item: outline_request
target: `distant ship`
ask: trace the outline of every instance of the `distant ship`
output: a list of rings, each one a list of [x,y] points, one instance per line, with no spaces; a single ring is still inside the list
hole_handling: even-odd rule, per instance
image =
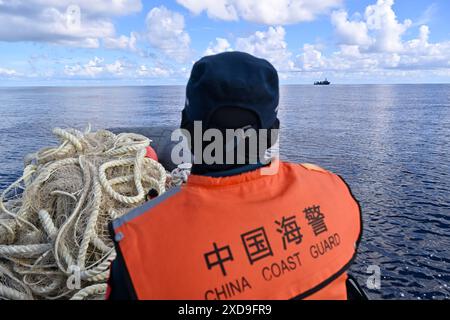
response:
[[[325,85],[326,86],[331,84],[331,82],[326,79],[323,81],[316,81],[314,84],[314,85],[321,86]]]

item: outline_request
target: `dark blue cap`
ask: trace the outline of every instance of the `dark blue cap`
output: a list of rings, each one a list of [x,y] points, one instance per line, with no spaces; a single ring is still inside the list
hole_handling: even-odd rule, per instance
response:
[[[228,52],[205,57],[198,61],[193,67],[186,91],[186,104],[183,113],[184,122],[203,121],[203,126],[208,128],[211,118],[218,109],[232,107],[254,112],[259,120],[259,128],[264,129],[270,129],[277,120],[277,113],[279,101],[279,79],[276,69],[266,60],[257,58],[249,54],[240,52]]]

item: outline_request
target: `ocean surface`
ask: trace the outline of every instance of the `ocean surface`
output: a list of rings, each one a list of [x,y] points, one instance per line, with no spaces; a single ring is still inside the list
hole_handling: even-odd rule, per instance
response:
[[[361,284],[365,286],[375,266],[381,270],[381,289],[366,289],[372,298],[397,299],[450,299],[450,85],[334,85],[327,87],[299,86],[283,86],[281,92],[280,119],[282,123],[281,148],[282,157],[291,161],[315,163],[343,176],[351,187],[363,210],[364,232],[359,254],[351,270]],[[25,154],[55,143],[51,130],[55,127],[72,127],[85,128],[89,122],[96,129],[116,127],[175,126],[179,124],[180,111],[184,103],[184,87],[115,87],[111,88],[0,88],[0,189],[2,190],[20,175]]]

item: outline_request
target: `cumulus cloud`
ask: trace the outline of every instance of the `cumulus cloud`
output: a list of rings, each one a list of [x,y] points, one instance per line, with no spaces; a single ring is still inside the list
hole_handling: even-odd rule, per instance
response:
[[[403,44],[404,48],[404,52],[401,54],[401,58],[398,64],[398,67],[403,68],[412,68],[417,69],[426,68],[431,69],[450,68],[450,41],[446,41],[437,43],[430,43],[429,38],[430,30],[428,26],[424,25],[421,26],[418,38],[408,41]]]
[[[394,0],[379,0],[374,4],[368,6],[365,11],[364,20],[350,20],[346,11],[342,10],[333,12],[331,18],[332,23],[335,28],[339,43],[346,45],[357,45],[368,51],[389,52],[398,52],[403,50],[401,39],[406,30],[412,25],[412,21],[408,19],[402,22],[398,21],[396,14],[393,9]]]
[[[393,9],[394,0],[378,0],[376,4],[368,6],[365,13],[367,27],[374,32],[374,48],[382,52],[396,52],[402,50],[401,38],[405,31],[412,25],[412,21],[408,19],[403,22],[399,22]]]
[[[332,23],[335,27],[335,31],[338,37],[340,42],[349,45],[357,45],[368,46],[372,44],[372,39],[369,37],[367,24],[363,21],[349,21],[347,12],[343,10],[332,12],[331,19]]]
[[[303,52],[299,57],[299,59],[304,71],[309,71],[313,70],[322,69],[325,67],[326,63],[321,51],[313,45],[309,44],[305,44],[303,47]]]
[[[270,27],[265,31],[257,31],[247,37],[240,37],[236,39],[233,46],[230,43],[227,39],[221,38],[216,38],[215,42],[210,42],[208,48],[205,50],[204,55],[210,55],[228,51],[239,51],[246,52],[260,58],[265,59],[272,63],[279,72],[282,78],[286,78],[286,72],[292,71],[295,67],[294,61],[292,58],[292,54],[288,49],[287,43],[285,39],[286,31],[281,25],[277,27]]]
[[[128,50],[134,52],[138,51],[137,46],[137,33],[133,32],[131,32],[130,36],[127,36],[123,35],[119,37],[108,37],[103,39],[103,44],[105,48],[109,49],[113,49]]]
[[[264,58],[271,62],[280,72],[288,71],[294,69],[294,63],[291,59],[291,53],[288,49],[285,39],[286,31],[281,25],[277,27],[269,27],[267,31],[258,31],[248,37],[240,38],[236,39],[235,49],[238,51],[243,51],[259,57]]]
[[[426,24],[437,7],[431,6],[415,21],[399,19],[394,9],[394,0],[375,0],[361,13],[348,12],[342,9],[340,0],[177,0],[195,15],[204,12],[210,17],[223,20],[245,20],[270,25],[263,29],[242,37],[212,38],[203,54],[209,55],[232,50],[244,51],[270,61],[279,71],[281,77],[294,76],[300,71],[308,75],[319,74],[331,77],[354,75],[392,74],[407,75],[432,72],[437,75],[450,76],[450,41],[433,42],[430,37],[432,31]],[[184,16],[161,6],[150,9],[145,20],[145,30],[123,35],[116,34],[113,18],[142,11],[141,0],[28,0],[0,0],[0,41],[26,41],[47,42],[80,47],[125,50],[140,54],[137,62],[125,58],[106,60],[97,57],[73,64],[69,58],[57,63],[53,61],[46,62],[40,70],[12,70],[11,65],[0,68],[0,78],[30,77],[34,74],[42,76],[46,72],[71,78],[97,78],[106,77],[126,79],[147,78],[183,78],[189,75],[190,61],[194,58],[189,34],[186,29]],[[336,37],[331,44],[303,43],[292,35],[294,41],[290,45],[296,56],[288,48],[285,25],[309,20],[330,12],[330,19]],[[144,54],[142,49],[143,40],[153,48]]]
[[[140,0],[101,0],[97,1],[79,0],[16,0],[12,1],[0,1],[0,41],[8,41],[12,42],[23,41],[46,42],[83,47],[95,48],[99,46],[99,39],[115,37],[115,28],[111,20],[111,17],[127,15],[142,10],[142,4]]]
[[[282,25],[314,20],[317,15],[328,13],[330,9],[335,8],[341,5],[342,0],[247,0],[177,0],[178,3],[182,5],[195,14],[199,14],[205,11],[209,17],[229,21],[243,19],[249,21],[271,25]]]
[[[110,64],[106,64],[104,68],[105,72],[112,75],[119,76],[123,75],[125,68],[125,67],[122,61],[116,60],[114,63]]]
[[[147,28],[146,35],[149,42],[153,47],[161,51],[168,56],[180,62],[184,61],[188,58],[190,51],[190,36],[185,30],[185,24],[183,15],[169,10],[163,6],[152,8],[152,10],[147,14],[146,21]]]
[[[136,74],[140,77],[160,78],[163,77],[163,78],[171,76],[173,74],[173,70],[167,68],[155,66],[153,67],[149,67],[145,65],[141,65],[138,69]]]
[[[15,70],[13,69],[4,68],[0,67],[0,77],[12,77],[21,75]]]
[[[341,10],[333,12],[331,16],[331,21],[334,26],[338,45],[337,50],[331,53],[324,53],[323,49],[311,44],[305,44],[297,58],[297,65],[302,71],[311,72],[324,72],[330,74],[349,74],[353,73],[370,74],[385,72],[396,73],[400,75],[409,74],[413,71],[417,70],[439,72],[450,69],[450,40],[438,43],[429,43],[430,28],[426,25],[421,25],[414,39],[404,40],[405,31],[414,26],[411,20],[407,19],[402,22],[398,20],[393,8],[394,0],[378,0],[376,3],[367,7],[362,18],[357,13],[350,19],[348,12]]]
[[[166,78],[174,74],[173,70],[162,65],[154,66],[150,66],[143,64],[139,64],[131,63],[120,60],[116,60],[108,64],[103,58],[95,57],[85,63],[78,63],[65,65],[63,72],[66,77],[73,78],[84,78],[88,79],[111,78],[124,78],[128,79],[143,78]]]
[[[118,60],[110,64],[105,63],[104,59],[98,57],[94,57],[93,59],[84,64],[79,63],[72,65],[66,65],[64,68],[64,74],[71,77],[80,77],[95,78],[99,76],[120,76],[124,75],[124,71],[128,68],[122,61]]]
[[[383,70],[396,70],[400,71],[423,70],[442,70],[450,68],[450,41],[438,43],[429,43],[429,28],[426,26],[422,26],[417,37],[411,40],[400,42],[403,50],[399,52],[364,51],[357,45],[340,45],[338,50],[327,57],[313,45],[305,44],[302,51],[298,58],[299,65],[302,71],[344,72],[363,72],[368,73]]]
[[[216,38],[215,43],[211,42],[208,47],[205,51],[204,54],[205,56],[210,55],[212,55],[228,51],[232,51],[231,46],[227,39],[221,38]]]

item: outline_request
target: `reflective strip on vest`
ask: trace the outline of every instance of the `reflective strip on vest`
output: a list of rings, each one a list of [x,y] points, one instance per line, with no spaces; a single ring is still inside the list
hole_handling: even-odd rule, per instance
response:
[[[121,235],[118,242],[137,295],[139,299],[220,299],[291,299],[295,298],[346,299],[345,282],[346,276],[345,271],[354,257],[361,233],[360,207],[341,178],[325,170],[281,162],[276,175],[262,175],[262,169],[236,176],[223,178],[191,176],[186,185],[150,202],[114,223],[115,233]]]

